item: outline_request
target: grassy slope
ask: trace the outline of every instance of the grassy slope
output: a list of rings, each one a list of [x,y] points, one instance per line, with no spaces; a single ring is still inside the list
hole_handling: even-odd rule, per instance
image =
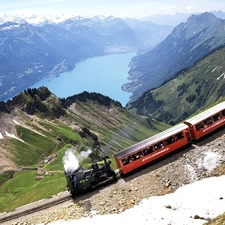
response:
[[[76,107],[70,108],[70,118],[67,118],[68,121],[63,121],[66,123],[72,119],[74,121],[81,127],[88,127],[92,131],[99,137],[102,150],[106,150],[106,151],[111,153],[116,152],[128,146],[146,138],[156,133],[169,127],[168,125],[151,120],[146,117],[141,118],[141,117],[127,111],[126,109],[113,107],[109,109],[106,107],[98,105],[93,105],[90,102],[85,104],[80,103],[76,103]],[[78,116],[77,110],[80,112]],[[100,107],[102,109],[99,111]]]
[[[12,173],[8,172],[0,174],[1,187],[0,192],[0,212],[11,211],[20,206],[41,199],[54,195],[66,189],[66,182],[62,160],[65,152],[68,148],[72,147],[80,151],[88,148],[95,152],[93,146],[94,142],[91,136],[87,134],[85,138],[81,138],[79,133],[83,128],[87,128],[91,133],[96,135],[101,146],[99,154],[108,154],[111,158],[114,169],[116,169],[116,165],[112,156],[114,152],[118,151],[128,146],[144,139],[169,127],[168,125],[151,120],[145,117],[141,117],[131,113],[125,109],[112,104],[109,108],[96,102],[90,101],[83,103],[79,102],[74,103],[67,109],[67,113],[58,119],[47,119],[52,117],[51,112],[49,109],[47,118],[45,118],[43,113],[39,112],[37,113],[39,117],[35,116],[28,116],[20,110],[18,115],[14,114],[16,120],[25,126],[15,124],[16,136],[25,142],[10,138],[4,139],[5,145],[11,156],[11,160],[19,167],[38,167],[38,164],[44,160],[48,155],[57,155],[54,161],[49,164],[45,164],[42,169],[47,173],[38,175],[36,170],[17,172],[13,173],[13,178],[6,181]],[[51,97],[42,104],[50,106],[48,102],[53,102]],[[86,167],[91,160],[87,160],[82,163],[82,167]],[[4,204],[9,201],[11,204]]]
[[[225,78],[224,74],[225,62],[225,46],[215,51],[196,63],[195,65],[177,74],[177,76],[154,90],[146,92],[139,101],[133,104],[141,114],[147,115],[151,114],[162,121],[174,124],[178,123],[195,112],[208,106],[219,100],[221,97],[225,96]]]
[[[18,173],[14,175],[13,179],[11,179],[3,185],[0,190],[0,212],[11,211],[20,206],[35,201],[51,196],[65,190],[66,188],[66,181],[64,177],[62,158],[64,156],[65,150],[70,146],[66,146],[58,151],[58,155],[53,162],[48,165],[46,165],[44,169],[47,173],[39,176],[36,171],[25,171]],[[39,179],[37,178],[43,176],[43,179]],[[6,202],[11,204],[5,204]]]

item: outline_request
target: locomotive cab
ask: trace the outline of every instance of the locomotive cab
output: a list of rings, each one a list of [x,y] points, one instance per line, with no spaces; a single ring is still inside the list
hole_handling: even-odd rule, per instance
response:
[[[67,179],[68,189],[71,193],[73,195],[79,192],[88,190],[98,185],[111,179],[115,179],[116,177],[115,171],[111,169],[110,164],[111,164],[110,160],[107,160],[109,156],[107,156],[103,158],[104,162],[104,165],[100,165],[96,162],[93,162],[90,169],[86,170],[81,169],[76,171],[77,172],[69,173],[65,173],[66,179]]]

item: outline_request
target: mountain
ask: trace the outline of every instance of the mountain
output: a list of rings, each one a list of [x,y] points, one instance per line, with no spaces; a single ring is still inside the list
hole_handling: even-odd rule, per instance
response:
[[[60,24],[63,28],[67,29],[73,33],[78,33],[84,35],[88,39],[96,43],[102,44],[109,50],[117,47],[120,48],[133,48],[133,51],[141,48],[151,48],[162,41],[172,30],[173,28],[172,26],[164,25],[160,25],[153,23],[149,21],[143,21],[135,19],[127,18],[123,19],[111,16],[101,19],[97,16],[92,18],[72,18],[65,21]]]
[[[148,16],[147,16],[140,18],[141,20],[146,21],[150,21],[157,24],[164,25],[169,25],[174,27],[180,24],[181,23],[186,22],[187,20],[193,13],[173,13],[175,14],[156,14]],[[196,13],[194,13],[194,14],[198,14]]]
[[[40,24],[36,25],[32,25],[28,23],[21,18],[17,17],[13,19],[21,22],[7,22],[0,25],[0,61],[1,59],[0,72],[1,79],[0,100],[6,100],[14,96],[39,81],[50,76],[58,76],[60,73],[74,69],[76,63],[91,57],[102,56],[102,55],[137,51],[145,47],[144,39],[140,40],[137,36],[136,28],[130,28],[125,21],[119,18],[109,17],[102,19],[98,17],[90,18],[84,18],[76,17],[61,21],[57,23],[53,23],[46,19]],[[161,34],[154,37],[154,43],[162,39],[166,32],[157,32]],[[158,25],[158,31],[163,30],[164,26]]]
[[[134,57],[131,64],[131,68],[129,72],[131,82],[123,86],[123,89],[127,91],[133,92],[131,100],[135,100],[141,96],[147,90],[157,87],[167,80],[171,79],[173,77],[180,71],[191,66],[196,62],[208,54],[208,53],[225,44],[225,31],[223,28],[225,25],[225,21],[216,17],[211,13],[204,13],[200,15],[193,15],[189,17],[186,23],[182,23],[173,29],[172,33],[153,49],[141,55]]]
[[[145,48],[149,48],[149,49],[154,47],[162,41],[171,33],[174,27],[173,26],[165,25],[159,25],[150,21],[143,21],[131,18],[125,18],[124,20],[134,32],[140,41],[141,40]]]
[[[90,18],[85,19],[81,18],[80,20],[76,19],[70,19],[60,24],[61,27],[66,29],[70,31],[71,33],[76,34],[80,34],[85,38],[93,42],[103,46],[109,51],[120,51],[124,48],[126,52],[129,51],[134,51],[138,49],[142,44],[140,40],[136,36],[129,26],[121,19],[110,16],[102,20],[94,18],[94,20]]]
[[[0,67],[1,85],[0,100],[4,100],[13,96],[44,78],[48,76],[55,76],[62,72],[73,69],[76,62],[91,56],[104,55],[104,47],[98,45],[82,38],[78,35],[72,34],[66,30],[57,28],[57,26],[49,25],[42,27],[36,27],[26,23],[21,23],[9,22],[4,24],[0,25],[0,39],[1,43],[0,50],[0,57],[1,63]]]
[[[59,99],[45,87],[35,89],[27,89],[6,102],[0,102],[0,140],[1,144],[0,147],[1,163],[0,170],[4,170],[8,168],[27,167],[35,167],[47,157],[52,154],[56,154],[63,147],[70,145],[80,151],[90,149],[92,150],[92,158],[95,159],[105,154],[113,155],[112,153],[146,138],[153,134],[169,127],[163,123],[159,123],[151,118],[143,118],[127,111],[120,103],[98,93],[90,93],[86,92],[66,98]]]
[[[189,17],[193,14],[198,15],[202,14],[204,12],[194,12],[192,13],[182,13],[164,14],[156,14],[148,16],[147,16],[140,18],[140,20],[145,21],[150,21],[155,23],[159,25],[169,25],[174,27],[182,23],[186,22]],[[217,17],[223,19],[225,19],[225,12],[224,12],[220,10],[218,11],[210,11],[210,13],[212,13]]]
[[[130,104],[129,109],[133,111],[134,109],[139,115],[151,116],[159,120],[173,125],[178,123],[193,114],[211,105],[225,97],[225,46],[224,46],[210,53],[202,59],[198,61],[192,66],[180,72],[173,78],[159,87],[145,92],[139,99]]]

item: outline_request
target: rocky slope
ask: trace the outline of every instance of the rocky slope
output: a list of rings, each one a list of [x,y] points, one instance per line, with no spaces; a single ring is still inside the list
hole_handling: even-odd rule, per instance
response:
[[[39,213],[28,216],[12,222],[15,224],[36,224],[40,223],[45,224],[61,219],[78,219],[82,217],[88,217],[97,214],[112,214],[119,213],[131,208],[142,200],[151,196],[158,196],[173,192],[180,187],[186,184],[188,184],[207,177],[225,175],[225,128],[223,128],[211,135],[201,141],[197,142],[190,146],[176,153],[141,170],[120,179],[115,183],[75,198],[71,201],[59,206],[54,207]],[[66,192],[59,195],[66,195],[69,193]],[[11,222],[4,224],[12,224]]]

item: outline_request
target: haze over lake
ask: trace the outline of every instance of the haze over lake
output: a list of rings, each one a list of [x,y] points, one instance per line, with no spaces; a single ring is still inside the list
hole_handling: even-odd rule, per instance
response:
[[[126,83],[130,81],[126,78],[128,78],[129,64],[132,58],[137,54],[135,53],[128,53],[124,54],[117,54],[98,57],[88,59],[82,62],[77,63],[75,68],[71,71],[62,73],[59,77],[51,77],[40,81],[30,88],[37,88],[42,86],[46,86],[53,93],[60,98],[65,98],[77,94],[84,92],[82,91],[95,92],[100,93],[120,102],[124,107],[129,100],[131,93],[125,92],[121,89],[121,86]]]

